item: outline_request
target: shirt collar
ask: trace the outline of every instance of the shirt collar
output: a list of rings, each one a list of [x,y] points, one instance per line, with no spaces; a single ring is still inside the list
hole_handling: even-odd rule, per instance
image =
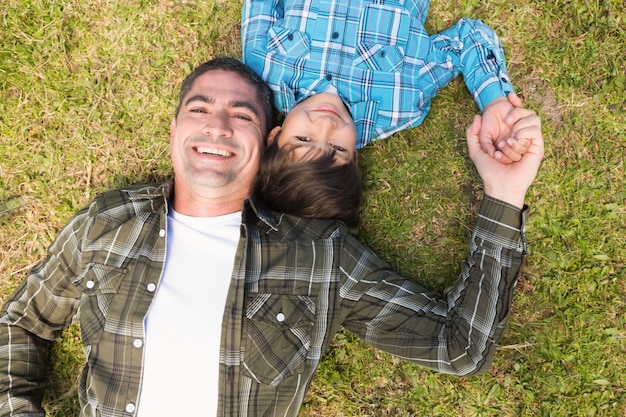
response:
[[[284,213],[280,213],[269,210],[257,196],[252,195],[244,202],[244,206],[242,212],[242,222],[245,226],[256,224],[262,225],[261,229],[266,233],[281,241],[290,241],[302,239],[307,240],[313,240],[329,238],[336,238],[349,233],[348,227],[341,221],[329,219],[312,219],[289,215]]]
[[[124,190],[127,194],[130,201],[139,202],[143,200],[147,200],[151,201],[152,211],[156,212],[160,209],[162,205],[168,206],[168,202],[170,202],[173,197],[173,188],[174,183],[172,178],[162,184],[154,184],[137,187],[133,187]]]

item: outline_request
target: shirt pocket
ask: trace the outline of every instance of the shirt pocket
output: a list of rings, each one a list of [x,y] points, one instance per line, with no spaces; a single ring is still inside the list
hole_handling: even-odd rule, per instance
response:
[[[274,25],[268,30],[267,39],[267,50],[271,53],[276,53],[291,60],[296,60],[309,57],[310,53],[310,42],[308,37],[305,33],[283,27],[279,25]]]
[[[246,330],[245,339],[244,374],[260,383],[275,386],[279,385],[285,378],[302,373],[305,368],[306,358],[310,349],[311,335],[314,325],[316,306],[310,297],[295,295],[271,294],[254,294],[249,297],[246,307]]]
[[[83,344],[88,345],[94,344],[98,342],[102,333],[105,328],[105,324],[114,295],[116,294],[128,269],[115,267],[103,264],[91,263],[87,267],[73,282],[73,283],[81,293],[81,297],[78,311],[80,319],[80,325]]]
[[[397,7],[380,4],[373,4],[365,8],[361,17],[357,33],[357,56],[355,66],[364,67],[374,71],[395,72],[401,68],[403,63],[410,30],[411,18],[407,10]]]

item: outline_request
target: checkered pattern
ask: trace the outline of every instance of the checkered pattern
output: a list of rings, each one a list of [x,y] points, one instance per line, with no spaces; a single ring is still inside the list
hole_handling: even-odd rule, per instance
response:
[[[313,220],[269,213],[253,200],[246,201],[242,213],[242,230],[225,310],[221,338],[219,393],[206,393],[219,396],[219,416],[297,415],[315,370],[337,331],[344,327],[379,349],[439,371],[463,376],[487,369],[506,323],[516,279],[525,253],[522,213],[509,206],[486,197],[482,205],[470,243],[470,253],[454,286],[443,296],[402,278],[352,235],[342,223],[328,220]],[[79,320],[87,363],[79,384],[81,416],[119,417],[133,415],[140,397],[143,356],[144,320],[158,286],[165,258],[167,200],[171,192],[169,184],[107,193],[95,199],[92,204],[74,217],[51,246],[49,258],[33,269],[0,313],[0,415],[45,416],[39,405],[46,382],[47,350],[50,344],[73,320]],[[185,355],[184,342],[172,356]]]
[[[244,62],[253,68],[273,89],[277,109],[285,114],[298,102],[333,85],[350,110],[356,124],[358,137],[357,149],[373,141],[385,138],[400,130],[417,126],[422,123],[430,108],[431,99],[461,73],[480,110],[492,100],[513,91],[506,69],[504,55],[500,41],[492,29],[477,20],[463,19],[445,31],[431,36],[425,31],[424,24],[429,2],[413,0],[398,2],[375,0],[295,0],[291,1],[245,0],[241,32]]]

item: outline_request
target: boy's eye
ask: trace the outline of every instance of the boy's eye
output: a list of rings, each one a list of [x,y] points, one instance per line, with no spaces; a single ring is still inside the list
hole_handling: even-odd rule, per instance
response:
[[[331,144],[331,147],[337,151],[342,152],[346,151],[346,149],[338,145]]]
[[[312,140],[308,137],[302,136],[296,136],[296,139],[299,141],[305,142],[309,142]]]

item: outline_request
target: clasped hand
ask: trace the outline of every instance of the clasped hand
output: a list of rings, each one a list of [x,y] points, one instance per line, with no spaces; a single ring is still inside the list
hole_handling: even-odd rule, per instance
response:
[[[528,150],[527,144],[523,141],[515,138],[512,130],[512,126],[514,122],[511,112],[513,109],[522,107],[522,103],[519,97],[515,93],[511,93],[506,97],[501,97],[490,102],[483,110],[482,122],[482,126],[479,133],[479,140],[484,151],[504,163],[509,163],[520,160],[521,156]]]
[[[483,181],[485,194],[521,208],[524,204],[525,194],[535,178],[544,154],[544,144],[539,116],[532,110],[523,108],[520,100],[512,92],[507,100],[510,106],[510,111],[503,113],[504,117],[496,117],[499,121],[494,124],[494,113],[487,114],[487,108],[482,116],[476,115],[471,126],[467,130],[467,138],[469,154],[477,169]],[[484,137],[492,137],[490,144],[496,143],[500,150],[507,148],[499,156],[497,151],[490,152],[489,147],[484,146]],[[499,145],[503,141],[507,146]],[[500,102],[502,109],[504,103]]]

